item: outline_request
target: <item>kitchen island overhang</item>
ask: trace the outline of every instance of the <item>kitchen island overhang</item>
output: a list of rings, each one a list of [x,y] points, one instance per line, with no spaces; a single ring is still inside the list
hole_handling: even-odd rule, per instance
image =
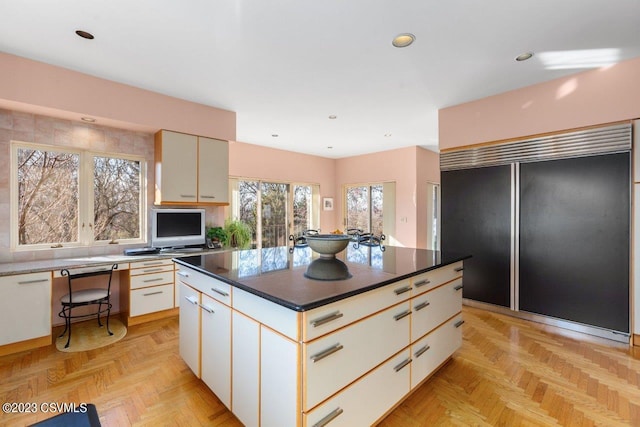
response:
[[[337,257],[348,267],[351,277],[344,280],[315,280],[304,276],[315,257],[308,248],[278,248],[214,253],[176,260],[180,299],[180,354],[187,364],[246,426],[346,426],[375,424],[445,363],[462,343],[462,262],[470,256],[418,249],[391,247],[350,247]]]

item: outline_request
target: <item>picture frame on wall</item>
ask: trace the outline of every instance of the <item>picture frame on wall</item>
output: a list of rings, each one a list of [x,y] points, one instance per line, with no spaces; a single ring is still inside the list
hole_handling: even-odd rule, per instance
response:
[[[323,210],[328,211],[332,211],[334,205],[333,198],[323,198]]]

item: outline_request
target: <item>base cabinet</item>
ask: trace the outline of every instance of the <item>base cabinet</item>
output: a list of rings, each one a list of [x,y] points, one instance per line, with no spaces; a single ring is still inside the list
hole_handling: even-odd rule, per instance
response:
[[[199,379],[201,377],[200,362],[200,310],[199,306],[201,293],[182,283],[180,285],[180,293],[183,299],[182,303],[179,310],[179,348],[181,357]]]
[[[227,408],[231,408],[231,342],[229,338],[231,329],[231,309],[227,306],[204,294],[202,294],[201,311],[201,378]]]
[[[245,426],[259,426],[260,388],[260,324],[238,312],[233,312],[232,331],[233,348],[232,355],[232,411]]]

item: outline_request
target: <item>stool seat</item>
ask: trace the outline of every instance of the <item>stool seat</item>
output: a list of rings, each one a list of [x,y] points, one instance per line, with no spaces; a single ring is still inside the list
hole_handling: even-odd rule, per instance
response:
[[[99,289],[88,289],[76,291],[72,292],[72,300],[74,304],[80,304],[95,301],[102,299],[106,299],[110,294],[107,289]],[[70,294],[67,294],[60,298],[60,302],[63,304],[70,304]]]

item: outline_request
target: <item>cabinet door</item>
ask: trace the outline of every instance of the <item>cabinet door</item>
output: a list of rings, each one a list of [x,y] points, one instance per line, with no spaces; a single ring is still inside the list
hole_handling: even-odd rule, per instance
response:
[[[245,426],[259,426],[260,350],[260,327],[258,323],[239,313],[234,311],[232,315],[232,338],[233,342],[232,365],[232,412]]]
[[[161,144],[156,144],[156,151],[160,146],[160,153],[156,152],[156,180],[160,182],[156,189],[161,193],[156,195],[156,202],[160,199],[162,203],[173,202],[197,202],[197,179],[198,167],[197,163],[198,149],[197,136],[165,131],[161,131]]]
[[[511,165],[464,170],[448,171],[441,173],[442,221],[442,250],[473,255],[464,262],[464,286],[463,297],[500,306],[510,307],[511,235]]]
[[[630,153],[616,154],[522,164],[520,168],[521,197],[520,220],[520,309],[526,311],[627,333],[629,328],[630,184]],[[467,273],[465,269],[465,293],[467,285]]]
[[[8,344],[51,335],[51,272],[0,277],[0,323],[4,326],[0,327],[0,345]],[[20,305],[14,302],[21,301]]]
[[[445,321],[461,311],[462,301],[462,279],[458,279],[431,291],[420,295],[412,299],[412,305],[413,315],[411,325],[411,340],[414,341],[420,338]]]
[[[198,148],[199,152],[198,181],[198,201],[202,203],[228,203],[228,141],[199,137],[199,144]]]
[[[179,343],[180,355],[185,362],[198,377],[200,377],[200,311],[199,307],[200,299],[200,293],[185,284],[180,284],[180,294],[182,298],[182,303],[180,304],[179,327]]]
[[[202,295],[201,314],[202,318],[201,329],[201,377],[203,381],[214,393],[227,408],[231,408],[231,309],[206,295]]]
[[[286,338],[267,328],[262,327],[261,332],[261,377],[260,381],[261,395],[260,407],[261,427],[270,427],[293,426],[299,425],[298,418],[299,411],[298,406],[299,376],[299,345],[295,342]]]

